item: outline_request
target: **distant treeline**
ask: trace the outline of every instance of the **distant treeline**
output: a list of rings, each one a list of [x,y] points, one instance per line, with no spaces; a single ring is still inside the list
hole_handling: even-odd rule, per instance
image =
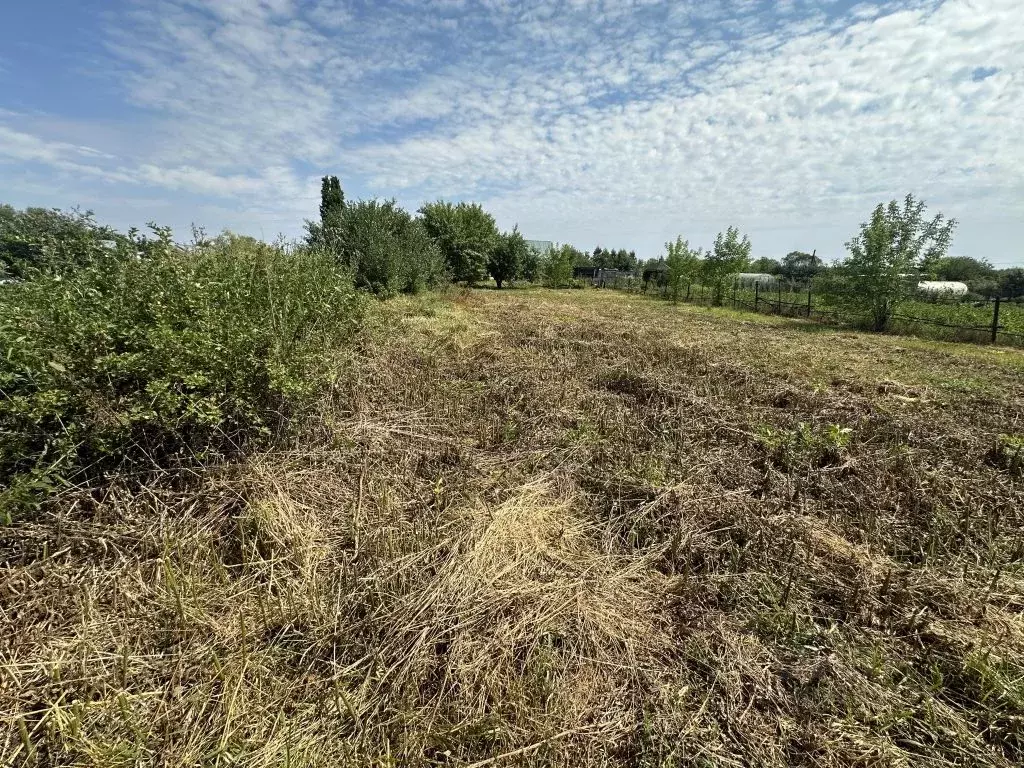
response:
[[[988,297],[1000,296],[1013,297],[1024,295],[1024,269],[1017,267],[997,270],[989,261],[968,256],[942,256],[915,275],[921,280],[964,282],[972,293]],[[750,272],[769,274],[794,283],[805,283],[829,269],[816,255],[797,251],[788,254],[781,260],[764,257],[754,260],[749,267]]]
[[[804,286],[813,283],[817,292],[852,316],[862,317],[874,330],[884,330],[900,307],[917,293],[920,281],[957,281],[968,285],[967,299],[1010,298],[1024,296],[1024,268],[996,270],[988,262],[964,256],[947,255],[957,223],[941,214],[928,218],[925,203],[908,194],[903,200],[877,205],[858,233],[847,243],[848,254],[835,264],[826,265],[813,253],[793,251],[780,261],[768,258],[750,259],[751,240],[732,227],[717,237],[712,250],[693,248],[681,237],[666,244],[666,255],[643,266],[645,277],[656,279],[671,299],[678,300],[684,290],[696,283],[712,288],[712,303],[720,304],[727,286],[743,274],[767,274]]]

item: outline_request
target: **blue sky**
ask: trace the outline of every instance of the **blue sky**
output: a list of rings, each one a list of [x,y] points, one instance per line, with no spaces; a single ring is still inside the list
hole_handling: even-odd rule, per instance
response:
[[[779,256],[797,248],[834,258],[875,204],[912,192],[961,222],[952,250],[1004,265],[1024,264],[1024,35],[1020,0],[937,0],[863,4],[835,1],[541,0],[40,0],[4,3],[0,26],[0,201],[14,204],[93,208],[102,220],[124,227],[156,220],[186,238],[190,223],[263,235],[297,236],[317,208],[320,174],[338,174],[349,197],[394,197],[410,208],[439,197],[480,200],[505,228],[517,223],[529,238],[636,249],[641,256],[655,256],[677,233],[704,247],[730,223],[752,234],[755,255]]]

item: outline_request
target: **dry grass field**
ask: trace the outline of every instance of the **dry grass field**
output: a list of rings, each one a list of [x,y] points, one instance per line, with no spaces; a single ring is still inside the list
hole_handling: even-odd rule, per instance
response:
[[[41,515],[0,529],[0,762],[5,766],[675,766],[1010,766],[1024,761],[1024,352],[837,331],[792,321],[669,304],[607,291],[464,291],[384,303],[356,348],[337,354],[337,385],[291,449],[133,489],[116,481],[107,492],[66,492]]]

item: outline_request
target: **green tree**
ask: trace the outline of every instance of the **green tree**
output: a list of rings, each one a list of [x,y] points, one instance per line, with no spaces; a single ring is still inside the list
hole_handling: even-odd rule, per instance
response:
[[[622,249],[615,251],[611,261],[611,268],[623,271],[630,271],[635,268],[636,262],[635,252]]]
[[[814,278],[823,268],[822,260],[816,256],[816,252],[810,253],[794,251],[787,254],[782,260],[780,267],[780,274],[787,280],[793,282],[806,283]]]
[[[985,260],[981,260],[966,256],[948,256],[937,260],[934,276],[937,280],[958,281],[969,283],[973,289],[975,283],[993,278],[997,272],[990,263]]]
[[[720,305],[729,276],[745,270],[749,261],[751,246],[750,238],[745,235],[741,238],[738,228],[730,226],[725,233],[719,233],[716,238],[713,249],[706,257],[703,263],[703,276],[706,282],[711,287],[714,304]]]
[[[597,266],[592,259],[590,254],[580,250],[570,245],[565,245],[564,248],[568,248],[572,250],[574,260],[573,265],[575,267],[588,267]]]
[[[542,268],[542,257],[539,251],[534,247],[528,245],[523,261],[521,269],[521,277],[526,280],[532,283],[536,282],[541,278]]]
[[[623,249],[606,249],[599,246],[594,249],[589,265],[604,269],[614,269],[624,271],[632,271],[636,269],[638,264],[635,251],[627,251]],[[583,263],[576,266],[585,266]]]
[[[127,236],[97,224],[91,211],[30,208],[18,210],[8,205],[0,205],[0,278],[24,280],[43,275],[66,274],[102,258],[128,255],[145,256],[150,239],[136,238],[134,230]]]
[[[342,221],[345,211],[345,200],[338,176],[323,176],[321,180],[321,200],[319,208],[319,221],[306,221],[307,241],[308,246],[326,250],[340,259],[342,247],[341,239]]]
[[[503,233],[499,236],[498,243],[491,254],[488,263],[489,272],[494,279],[498,289],[502,288],[504,282],[513,280],[520,276],[524,265],[528,258],[529,248],[516,225],[511,232]]]
[[[340,206],[336,205],[340,192],[325,176],[325,187],[329,196],[327,206],[322,200],[321,211],[324,218],[321,222],[307,221],[307,243],[312,249],[328,254],[350,270],[353,281],[358,288],[385,296],[400,292],[412,292],[439,285],[447,279],[444,259],[438,246],[419,220],[415,219],[394,201],[362,200]]]
[[[337,176],[324,176],[322,179],[320,213],[321,224],[326,227],[338,216],[345,206],[344,195]]]
[[[690,249],[688,241],[683,240],[680,235],[674,243],[670,242],[666,243],[667,256],[665,262],[668,268],[667,277],[667,283],[670,296],[675,303],[678,299],[684,286],[691,284],[701,272],[701,251],[697,249]]]
[[[749,267],[749,271],[753,273],[775,275],[781,274],[781,265],[778,260],[768,257],[760,257],[752,262]]]
[[[948,249],[956,223],[954,219],[946,220],[941,213],[930,220],[925,219],[926,204],[908,193],[902,204],[894,199],[887,205],[879,204],[874,210],[869,221],[862,224],[860,233],[846,244],[850,255],[834,269],[838,280],[830,281],[829,291],[840,304],[849,310],[867,317],[873,330],[884,330],[896,309],[914,290],[921,274],[932,272]]]
[[[425,204],[419,211],[426,230],[437,242],[446,260],[452,279],[472,285],[486,278],[489,258],[499,240],[499,233],[494,218],[479,205],[462,202],[455,204],[443,201]]]
[[[436,285],[443,281],[444,261],[437,244],[426,232],[421,222],[416,220],[393,200],[384,201],[368,200],[346,205],[342,216],[335,216],[340,259],[350,267],[357,287],[385,296],[400,292],[412,292]]]
[[[1001,296],[1005,298],[1014,298],[1024,296],[1024,269],[1020,268],[1011,268],[1002,271],[999,275],[998,289]]]
[[[543,282],[549,287],[566,287],[572,285],[573,271],[581,252],[569,244],[554,247],[543,259]]]

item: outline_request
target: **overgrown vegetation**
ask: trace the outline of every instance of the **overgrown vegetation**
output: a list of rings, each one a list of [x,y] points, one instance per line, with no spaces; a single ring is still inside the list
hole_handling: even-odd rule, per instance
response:
[[[67,489],[81,486],[102,493],[110,482],[206,465],[269,444],[294,428],[293,417],[328,387],[337,371],[332,362],[359,325],[364,309],[356,289],[384,297],[439,287],[451,277],[473,284],[490,272],[499,286],[527,275],[571,283],[571,267],[564,277],[529,249],[518,228],[502,235],[489,214],[476,204],[430,203],[415,218],[392,201],[347,201],[337,177],[323,177],[318,221],[309,221],[304,245],[268,244],[228,234],[211,240],[199,231],[188,247],[174,243],[169,229],[151,225],[152,234],[120,233],[96,222],[91,213],[0,207],[0,255],[5,281],[0,309],[0,338],[5,353],[0,368],[0,519],[8,521]]]
[[[0,763],[7,765],[533,765],[537,766],[814,765],[1012,766],[1024,759],[1021,529],[1024,495],[1014,463],[1019,440],[1006,427],[1024,418],[1024,363],[1016,352],[781,325],[770,318],[668,306],[618,292],[469,291],[398,299],[377,306],[350,370],[289,446],[209,470],[187,487],[156,477],[134,492],[66,490],[40,515],[0,530],[4,632],[0,655]]]
[[[394,201],[367,200],[346,203],[338,177],[323,177],[319,222],[307,222],[307,242],[309,247],[333,257],[338,265],[348,270],[357,287],[385,297],[401,292],[413,293],[442,285],[448,278],[444,258],[438,244],[427,231],[423,222],[414,218]]]
[[[230,234],[211,240],[199,231],[189,247],[173,243],[170,230],[151,224],[152,235],[123,234],[96,222],[91,213],[0,207],[0,265],[5,283],[0,310],[0,339],[6,354],[0,366],[0,519],[6,519],[69,487],[104,488],[109,480],[207,463],[241,453],[287,431],[291,417],[328,385],[339,345],[353,334],[363,311],[356,289],[384,297],[439,287],[452,278],[474,284],[491,272],[499,286],[527,274],[536,278],[542,266],[517,229],[500,234],[492,217],[476,204],[431,203],[415,218],[391,200],[347,201],[337,176],[323,177],[318,221],[309,221],[304,245],[266,244]]]
[[[91,212],[54,210],[30,207],[21,212],[8,205],[0,205],[0,279],[26,280],[40,274],[52,275],[61,274],[91,263],[96,259],[119,254],[124,255],[149,241],[143,239],[133,241],[132,237],[120,234],[108,227],[99,225]]]
[[[228,235],[188,249],[171,244],[167,230],[159,230],[157,239],[143,243],[146,258],[119,252],[70,258],[76,267],[57,273],[48,268],[29,279],[3,287],[0,303],[0,392],[0,473],[4,487],[0,501],[6,517],[59,489],[100,479],[213,460],[270,436],[332,373],[323,355],[352,333],[361,312],[349,278],[329,257],[314,249],[292,249]]]

